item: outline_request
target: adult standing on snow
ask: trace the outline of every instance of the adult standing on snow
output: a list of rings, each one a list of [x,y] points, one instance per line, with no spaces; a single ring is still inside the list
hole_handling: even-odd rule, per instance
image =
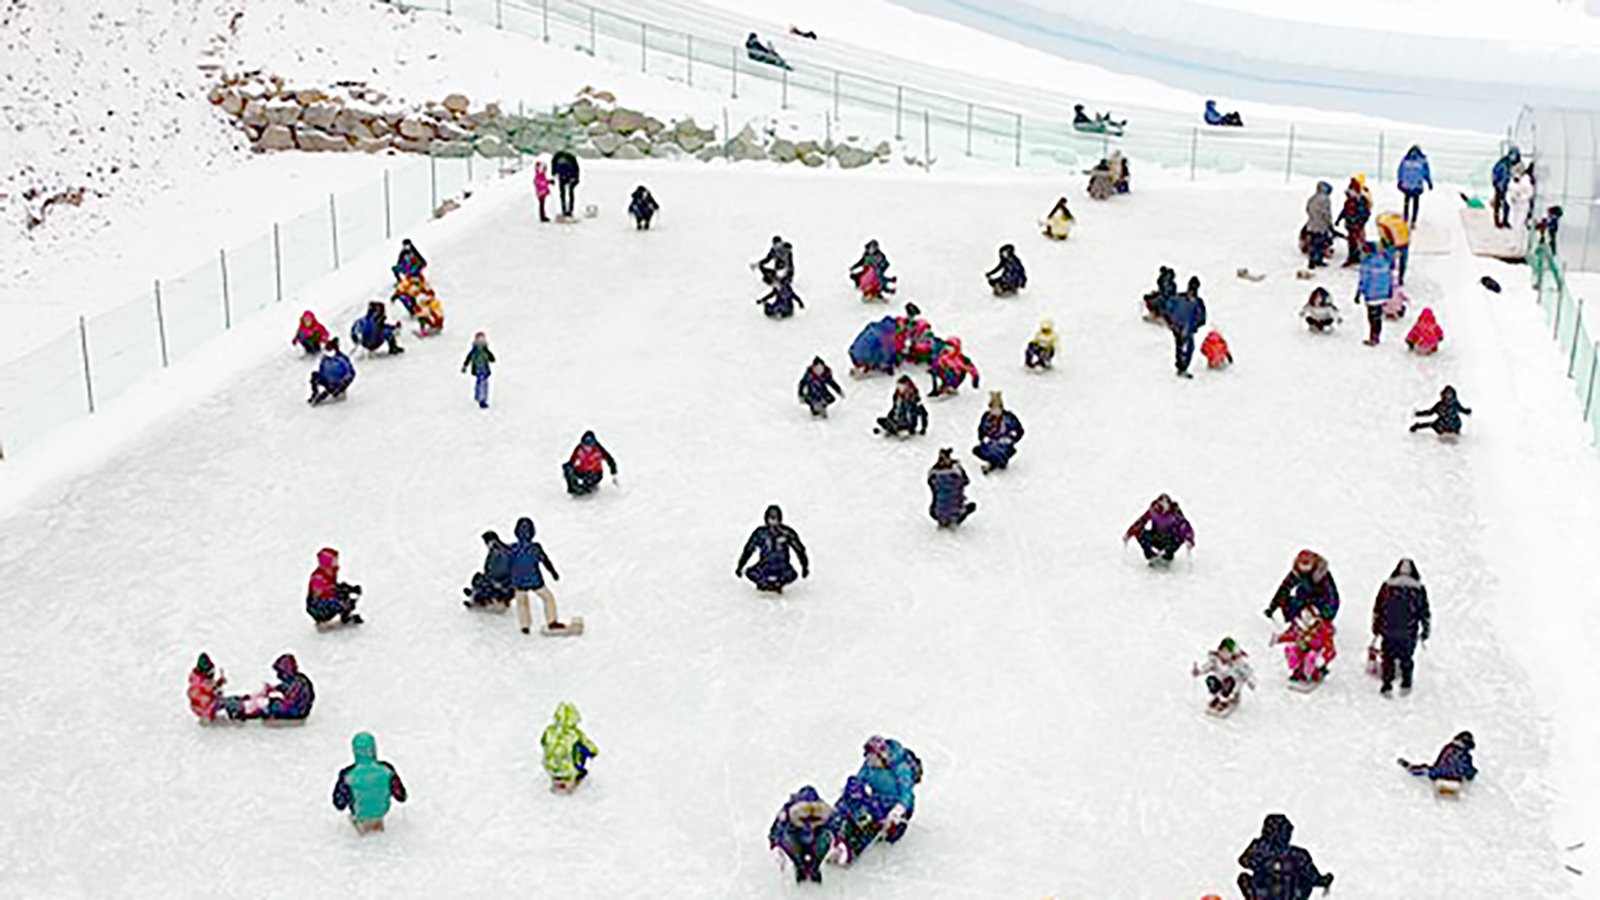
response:
[[[579,164],[576,156],[566,149],[554,153],[551,162],[551,169],[558,182],[558,189],[563,218],[570,219],[573,215],[576,188],[579,181]]]
[[[1304,249],[1308,256],[1308,268],[1323,267],[1334,235],[1331,202],[1332,185],[1325,181],[1319,181],[1316,186],[1316,190],[1306,203],[1307,222],[1304,227],[1305,241]]]
[[[1199,329],[1205,325],[1207,316],[1205,304],[1199,294],[1200,282],[1199,277],[1191,277],[1185,291],[1174,296],[1168,303],[1165,310],[1165,317],[1175,339],[1175,362],[1177,375],[1186,378],[1193,378],[1188,370],[1194,350],[1194,338]]]
[[[1382,252],[1369,243],[1366,249],[1366,256],[1361,262],[1355,301],[1364,304],[1369,325],[1369,338],[1363,343],[1368,346],[1376,346],[1380,341],[1384,315],[1384,308],[1393,295],[1393,275],[1392,262],[1387,252]]]
[[[374,736],[367,732],[359,732],[351,739],[352,751],[355,762],[340,771],[333,791],[332,802],[337,810],[350,810],[351,823],[360,835],[384,830],[384,818],[389,810],[391,799],[401,802],[407,801],[407,792],[399,775],[390,763],[377,759]]]
[[[515,525],[516,542],[511,547],[511,576],[521,633],[530,634],[531,622],[528,594],[531,590],[542,599],[544,616],[548,630],[558,630],[567,627],[558,620],[554,596],[544,581],[540,566],[548,570],[552,579],[559,580],[559,575],[540,544],[533,540],[537,529],[530,517],[521,517]]]
[[[1379,590],[1373,611],[1372,634],[1382,642],[1381,659],[1382,695],[1389,696],[1392,690],[1396,667],[1400,674],[1402,694],[1409,693],[1412,687],[1414,665],[1413,656],[1418,640],[1426,641],[1430,634],[1431,618],[1426,589],[1412,560],[1403,557]]]
[[[1305,900],[1315,886],[1329,889],[1334,879],[1333,873],[1320,873],[1307,850],[1290,844],[1293,826],[1286,816],[1277,813],[1266,816],[1259,837],[1253,839],[1239,859],[1239,864],[1248,871],[1239,875],[1237,884],[1246,900]]]
[[[1281,611],[1286,623],[1292,623],[1306,606],[1313,606],[1320,617],[1331,622],[1339,609],[1339,596],[1326,559],[1308,549],[1303,549],[1297,555],[1290,572],[1285,577],[1264,614],[1270,619],[1274,612]]]
[[[1507,200],[1507,192],[1511,184],[1515,170],[1521,164],[1520,150],[1513,145],[1506,154],[1495,163],[1492,169],[1492,182],[1494,191],[1493,204],[1494,223],[1497,228],[1510,228],[1509,206]]]
[[[805,548],[797,532],[792,528],[783,524],[781,508],[775,504],[768,507],[765,514],[765,524],[751,533],[736,565],[735,576],[749,578],[760,591],[781,593],[784,587],[797,578],[789,558],[791,550],[797,555],[801,564],[800,577],[809,577],[809,559]],[[759,556],[758,562],[746,572],[745,565],[752,555]]]
[[[1397,175],[1397,185],[1403,196],[1403,216],[1408,224],[1415,225],[1420,211],[1420,197],[1424,190],[1433,188],[1428,160],[1419,146],[1413,145],[1399,164]]]

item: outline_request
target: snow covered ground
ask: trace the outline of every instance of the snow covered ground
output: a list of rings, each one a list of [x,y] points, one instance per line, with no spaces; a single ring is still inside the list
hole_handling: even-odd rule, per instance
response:
[[[62,446],[102,446],[113,463],[46,486],[0,523],[5,606],[28,623],[0,649],[4,757],[0,884],[16,896],[203,895],[424,897],[537,888],[553,896],[788,896],[765,851],[765,827],[788,791],[810,782],[832,797],[873,731],[901,738],[928,766],[907,839],[828,877],[827,894],[870,897],[1223,896],[1264,812],[1285,811],[1344,897],[1577,896],[1561,846],[1583,840],[1594,782],[1581,764],[1592,736],[1572,713],[1594,707],[1594,669],[1580,642],[1594,627],[1591,589],[1562,575],[1588,542],[1600,489],[1537,309],[1514,274],[1454,251],[1412,260],[1412,293],[1436,309],[1448,336],[1438,357],[1411,358],[1392,331],[1381,348],[1361,347],[1358,326],[1313,337],[1294,316],[1309,286],[1290,277],[1301,193],[1240,180],[1196,186],[1149,181],[1113,204],[1076,203],[1081,227],[1065,245],[1048,244],[1031,225],[1064,186],[1050,179],[832,174],[616,165],[593,169],[579,197],[605,212],[572,228],[539,225],[519,185],[508,185],[420,237],[449,318],[446,335],[393,358],[363,359],[348,402],[324,409],[303,406],[305,363],[280,346],[287,322],[265,314],[219,340],[215,363],[239,374],[143,434],[105,418],[74,425]],[[812,421],[793,396],[800,370],[819,352],[840,372],[859,326],[887,311],[853,299],[842,272],[868,236],[881,240],[912,299],[942,334],[957,334],[1029,430],[1011,470],[973,479],[978,512],[960,531],[939,533],[926,516],[925,471],[941,445],[966,453],[986,392],[932,402],[930,435],[900,444],[869,433],[889,402],[889,379],[854,381],[828,421]],[[587,617],[590,633],[567,642],[520,636],[510,619],[462,611],[457,591],[480,560],[478,533],[532,514],[564,578],[554,585],[563,612]],[[1261,609],[1301,545],[1324,551],[1346,596],[1335,676],[1317,695],[1289,694]],[[302,730],[197,729],[182,700],[183,676],[206,649],[242,691],[262,680],[277,653],[292,650],[318,686],[317,711]],[[1400,555],[1415,557],[1433,598],[1435,623],[1411,698],[1383,701],[1360,665],[1372,595]],[[1139,298],[1162,262],[1197,276],[1238,365],[1175,380],[1166,333],[1139,320]],[[357,729],[371,729],[413,792],[382,837],[358,840],[327,800]],[[768,502],[779,502],[812,551],[813,575],[779,599],[757,594],[731,574],[738,548]],[[577,702],[603,754],[577,796],[550,796],[538,763],[537,734],[558,700]],[[1172,492],[1196,523],[1200,547],[1167,572],[1150,571],[1116,537],[1157,492]],[[1262,684],[1230,721],[1209,720],[1187,664],[1228,633],[1252,652]],[[318,635],[302,613],[303,580],[323,544],[339,547],[370,624]],[[1427,755],[1462,727],[1477,734],[1483,775],[1461,803],[1438,802],[1393,765],[1395,755]],[[795,242],[805,311],[780,324],[759,315],[749,262],[776,231]],[[557,466],[588,427],[619,457],[622,481],[581,502],[564,497]],[[1449,381],[1476,411],[1456,446],[1404,432],[1411,415]],[[994,300],[980,281],[999,241],[1016,242],[1032,278],[1020,299]],[[347,312],[386,292],[387,259],[372,254],[320,299]],[[481,327],[499,356],[490,411],[475,408],[458,360]],[[1021,347],[1044,314],[1064,333],[1060,367],[1044,377],[1023,373]],[[636,182],[648,181],[664,206],[655,231],[638,235],[617,211]],[[1235,229],[1207,230],[1218,202],[1239,213]],[[1335,270],[1326,283],[1346,303],[1353,275]],[[1509,286],[1497,297],[1474,286],[1486,270]],[[1232,277],[1240,265],[1270,274],[1258,285]]]

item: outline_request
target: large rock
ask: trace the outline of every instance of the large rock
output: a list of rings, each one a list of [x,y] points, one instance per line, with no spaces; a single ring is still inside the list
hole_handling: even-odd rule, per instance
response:
[[[297,103],[304,107],[322,103],[329,99],[325,93],[317,89],[303,89],[295,92],[294,98]]]
[[[459,141],[470,140],[472,133],[451,122],[441,122],[436,125],[437,136],[442,140],[451,141]]]
[[[633,136],[629,139],[629,143],[638,149],[643,153],[648,154],[652,151],[653,142],[645,132],[641,130],[634,133]]]
[[[638,146],[631,142],[629,143],[624,143],[612,154],[612,158],[626,160],[635,160],[644,158],[646,155]]]
[[[350,140],[342,135],[338,135],[311,128],[297,128],[295,132],[295,140],[301,150],[311,152],[341,152],[350,150],[352,146]]]
[[[814,168],[823,166],[826,161],[825,157],[817,150],[812,150],[801,155],[800,159],[806,166]]]
[[[387,136],[381,137],[370,137],[366,138],[358,136],[352,137],[353,149],[360,152],[373,153],[379,152],[389,149],[392,145],[392,138]]]
[[[451,93],[446,96],[443,101],[443,106],[451,112],[457,115],[465,115],[468,111],[470,107],[470,101],[466,95],[459,93]]]
[[[435,134],[433,125],[426,120],[412,116],[408,116],[400,120],[397,131],[405,138],[414,141],[423,140],[431,140]]]
[[[571,151],[576,157],[587,159],[596,159],[601,158],[601,153],[593,147],[587,144],[581,144],[572,148]]]
[[[575,120],[581,125],[587,125],[601,117],[602,111],[587,99],[580,99],[570,106],[570,111]]]
[[[386,117],[381,115],[374,117],[367,122],[367,127],[374,136],[379,137],[389,136],[394,134],[395,130]]]
[[[841,168],[850,169],[861,167],[871,163],[875,158],[874,153],[849,145],[839,145],[834,148],[834,156]]]
[[[302,110],[299,121],[305,125],[326,129],[333,128],[336,117],[340,115],[342,107],[329,103],[319,103],[307,106]]]
[[[294,149],[296,145],[293,131],[288,126],[280,125],[265,127],[257,144],[261,149],[277,151]]]
[[[643,114],[636,111],[621,109],[615,109],[608,118],[610,125],[617,131],[625,135],[630,134],[644,127],[645,121]]]
[[[767,159],[767,154],[754,131],[748,125],[732,140],[727,143],[726,148],[727,154],[731,159],[757,161]]]
[[[243,111],[245,100],[236,90],[223,90],[219,103],[222,109],[229,114],[237,116]]]
[[[395,149],[403,151],[426,154],[431,152],[434,142],[431,138],[419,139],[409,139],[402,136],[392,139],[392,145]]]
[[[706,146],[695,154],[696,159],[703,162],[707,162],[724,157],[725,153],[723,149],[713,146]]]
[[[795,145],[797,155],[803,159],[807,154],[824,152],[817,142],[811,140],[797,141]]]
[[[461,158],[472,155],[473,151],[472,141],[447,141],[441,140],[433,142],[431,153],[436,156]]]
[[[885,140],[878,143],[874,151],[874,155],[879,158],[886,159],[892,156],[892,148],[889,142]]]
[[[781,163],[793,162],[800,156],[796,144],[784,139],[775,139],[767,149],[767,153],[775,160]]]
[[[678,131],[674,133],[675,144],[685,151],[691,153],[697,152],[707,145],[708,141],[701,132],[697,131]]]
[[[516,156],[516,150],[510,146],[503,138],[492,134],[478,135],[474,141],[474,149],[481,155],[492,158],[511,157]]]
[[[643,130],[653,137],[657,136],[666,128],[665,123],[652,117],[646,116],[643,121]]]
[[[684,152],[679,145],[670,141],[664,141],[653,145],[650,154],[651,156],[672,159],[680,158]]]
[[[291,125],[297,122],[302,108],[291,100],[289,101],[273,101],[264,105],[263,114],[267,125]]]
[[[247,125],[264,126],[268,124],[265,113],[266,107],[266,102],[259,99],[251,99],[244,106],[240,116],[242,122]]]
[[[606,156],[611,156],[625,143],[624,139],[619,135],[609,132],[596,135],[592,138],[591,142],[595,149]]]

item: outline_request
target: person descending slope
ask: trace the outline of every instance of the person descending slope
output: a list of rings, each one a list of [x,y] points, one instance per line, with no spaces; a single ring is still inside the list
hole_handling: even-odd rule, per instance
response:
[[[307,355],[319,353],[322,349],[325,342],[329,341],[329,333],[310,309],[303,311],[296,334],[291,343],[300,346]]]
[[[995,296],[1010,296],[1026,286],[1027,280],[1026,271],[1020,259],[1016,256],[1015,247],[1011,244],[1004,244],[999,249],[999,260],[996,266],[984,274]]]
[[[1146,559],[1149,563],[1165,562],[1170,563],[1181,546],[1187,545],[1192,549],[1195,543],[1194,531],[1176,502],[1165,493],[1159,495],[1125,532],[1123,542],[1137,538]]]
[[[764,526],[755,529],[749,537],[736,565],[735,577],[747,577],[760,591],[782,593],[783,588],[797,578],[789,558],[791,550],[797,555],[801,564],[800,577],[809,577],[809,559],[805,548],[796,530],[783,524],[781,508],[775,504],[767,507]],[[746,572],[745,565],[752,555],[758,555],[758,562]]]
[[[551,780],[551,792],[571,792],[587,775],[587,761],[599,755],[597,745],[580,729],[581,716],[576,707],[567,702],[561,702],[555,710],[552,724],[547,727],[541,737],[544,767]]]
[[[1461,415],[1469,415],[1473,412],[1461,404],[1453,387],[1447,385],[1442,389],[1439,401],[1431,407],[1414,413],[1415,417],[1435,416],[1434,421],[1413,423],[1409,428],[1412,433],[1425,428],[1430,428],[1442,437],[1459,435],[1462,427]]]
[[[842,398],[844,393],[826,363],[819,356],[814,358],[799,382],[797,390],[800,401],[808,406],[813,417],[827,417],[827,406],[835,402],[835,392]]]
[[[570,495],[577,496],[587,495],[597,490],[603,479],[602,465],[608,467],[614,480],[617,474],[617,465],[613,457],[598,441],[593,430],[584,432],[569,459],[562,467],[567,489]]]
[[[324,348],[324,352],[317,369],[310,374],[311,395],[308,400],[309,405],[318,405],[330,399],[343,399],[346,391],[355,378],[355,370],[353,364],[340,348],[338,338],[329,338]]]
[[[1058,336],[1054,328],[1053,319],[1045,318],[1040,320],[1037,333],[1028,344],[1025,350],[1025,365],[1029,370],[1053,368],[1053,360],[1058,348]]]
[[[834,834],[830,824],[834,814],[833,808],[819,796],[815,788],[808,784],[792,795],[780,810],[769,829],[769,846],[782,867],[793,870],[796,882],[822,882],[822,865],[834,844]]]
[[[1334,643],[1335,630],[1331,623],[1318,614],[1316,607],[1309,605],[1301,609],[1286,631],[1274,637],[1273,642],[1286,644],[1285,652],[1290,671],[1290,686],[1298,689],[1309,690],[1320,684],[1328,673],[1329,665],[1337,655]]]
[[[362,624],[363,618],[354,612],[358,597],[362,592],[361,586],[339,582],[339,555],[336,549],[325,547],[317,552],[318,565],[310,576],[305,604],[307,613],[312,617],[319,631],[345,624]]]
[[[1215,650],[1209,651],[1205,665],[1192,665],[1192,678],[1204,675],[1207,688],[1211,696],[1209,711],[1215,715],[1228,715],[1237,706],[1242,696],[1241,687],[1248,685],[1253,691],[1256,687],[1252,670],[1247,660],[1247,655],[1231,637],[1224,637]]]
[[[1475,741],[1471,731],[1462,731],[1441,749],[1432,765],[1410,762],[1403,758],[1397,760],[1400,766],[1416,776],[1425,776],[1435,782],[1447,781],[1460,782],[1474,780],[1477,773],[1472,757],[1472,752],[1475,748]]]
[[[1337,588],[1330,574],[1327,560],[1309,549],[1302,549],[1297,555],[1290,571],[1285,577],[1264,614],[1270,619],[1275,612],[1281,611],[1286,624],[1294,622],[1305,607],[1312,606],[1320,617],[1331,622],[1336,616],[1340,603]]]
[[[966,500],[965,490],[970,480],[959,462],[953,457],[953,448],[942,448],[934,466],[930,469],[927,480],[932,496],[929,512],[941,528],[948,528],[962,523],[976,508],[976,503]]]
[[[390,808],[391,799],[404,803],[407,799],[407,791],[398,773],[390,763],[377,759],[374,736],[367,732],[359,732],[352,739],[351,745],[355,762],[340,771],[333,791],[332,802],[337,810],[349,810],[351,822],[358,834],[365,834],[384,830],[384,819]]]
[[[1259,837],[1253,839],[1239,859],[1239,863],[1246,871],[1238,876],[1238,885],[1245,900],[1307,900],[1313,888],[1320,887],[1327,891],[1334,879],[1333,873],[1320,873],[1307,850],[1290,844],[1293,826],[1286,816],[1277,813],[1266,816]]]
[[[885,299],[895,291],[896,278],[888,275],[889,262],[877,243],[876,239],[867,241],[862,257],[850,268],[849,273],[851,279],[861,293],[864,301]]]
[[[1016,451],[1016,444],[1024,437],[1024,429],[1018,417],[1004,407],[1001,392],[991,390],[988,408],[980,418],[977,430],[979,443],[972,449],[973,454],[985,463],[981,470],[985,475],[997,468],[1005,469]]]

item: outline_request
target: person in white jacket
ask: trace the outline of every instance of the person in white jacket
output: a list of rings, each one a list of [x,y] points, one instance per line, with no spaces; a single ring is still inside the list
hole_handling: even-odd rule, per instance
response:
[[[1207,687],[1212,697],[1209,707],[1216,712],[1221,712],[1238,703],[1242,684],[1255,689],[1253,674],[1245,653],[1231,637],[1225,637],[1216,648],[1208,653],[1205,664],[1192,666],[1192,676],[1197,677],[1205,674]]]

